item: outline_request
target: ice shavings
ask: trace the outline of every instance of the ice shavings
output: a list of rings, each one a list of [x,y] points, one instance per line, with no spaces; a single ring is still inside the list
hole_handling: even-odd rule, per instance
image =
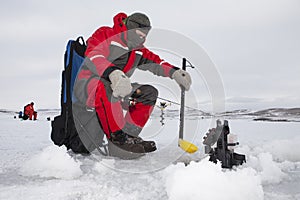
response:
[[[58,147],[53,145],[46,148],[40,153],[34,156],[30,159],[24,163],[24,164],[20,169],[20,174],[26,176],[54,177],[61,179],[72,179],[80,177],[83,174],[80,168],[81,162],[79,161],[75,161],[67,152],[66,148],[62,147],[58,148]]]
[[[295,137],[297,138],[286,140],[275,140],[270,142],[263,146],[264,151],[272,153],[272,154],[276,160],[277,159],[281,161],[288,160],[288,161],[299,162],[300,160],[300,147],[299,149],[300,143],[300,137]]]
[[[168,195],[171,200],[188,199],[204,199],[217,200],[221,199],[226,200],[228,199],[233,200],[241,200],[239,199],[248,200],[258,200],[263,199],[264,195],[260,177],[254,169],[250,168],[239,168],[233,171],[227,170],[222,170],[219,164],[215,165],[207,160],[209,159],[205,159],[197,163],[193,162],[187,167],[183,165],[179,164],[166,168],[166,188]]]
[[[275,162],[274,163],[272,155],[269,153],[260,153],[258,157],[259,163],[261,167],[261,169],[260,173],[263,183],[272,183],[272,184],[276,183],[280,183],[284,177],[285,178],[287,176],[280,168],[279,164]]]

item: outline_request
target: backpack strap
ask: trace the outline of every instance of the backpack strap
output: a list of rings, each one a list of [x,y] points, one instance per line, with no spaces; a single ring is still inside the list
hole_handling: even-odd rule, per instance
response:
[[[84,46],[86,46],[86,42],[85,42],[83,37],[81,36],[80,36],[75,40],[80,43],[80,39],[81,40],[81,44]]]

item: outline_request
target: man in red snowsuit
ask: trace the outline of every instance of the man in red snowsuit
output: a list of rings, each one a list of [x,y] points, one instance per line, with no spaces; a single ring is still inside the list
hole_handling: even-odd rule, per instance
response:
[[[32,120],[32,117],[34,117],[34,120],[37,120],[37,113],[38,112],[34,111],[33,104],[34,106],[34,102],[30,102],[32,103],[26,105],[24,108],[24,112],[23,119],[26,120],[29,118],[29,120]]]
[[[157,149],[153,141],[144,141],[138,136],[144,126],[149,118],[156,102],[158,94],[157,89],[150,85],[143,85],[136,83],[131,83],[130,78],[135,69],[149,71],[156,75],[171,78],[188,90],[191,84],[191,78],[188,73],[164,61],[157,55],[153,53],[143,46],[147,35],[151,28],[149,18],[145,15],[141,13],[135,13],[129,16],[123,13],[119,13],[114,18],[114,27],[102,27],[96,30],[93,34],[87,41],[87,49],[85,53],[86,58],[79,73],[75,87],[79,88],[86,92],[74,92],[76,97],[82,101],[89,107],[95,108],[102,128],[108,139],[113,143],[125,150],[137,153],[151,152]],[[124,118],[123,109],[128,109]],[[126,106],[126,102],[131,104]]]

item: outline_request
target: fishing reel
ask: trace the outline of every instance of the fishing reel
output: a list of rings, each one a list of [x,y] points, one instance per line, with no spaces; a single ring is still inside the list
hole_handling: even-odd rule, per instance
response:
[[[220,161],[222,165],[222,168],[230,168],[230,169],[234,166],[241,165],[246,162],[246,158],[245,155],[235,153],[233,148],[240,144],[236,140],[235,142],[236,138],[234,134],[230,134],[230,130],[227,119],[226,121],[225,119],[223,125],[220,120],[217,120],[216,124],[216,128],[209,129],[208,133],[203,137],[203,142],[205,149],[205,154],[208,154],[210,157],[209,161],[216,163]],[[213,146],[216,144],[215,148]]]

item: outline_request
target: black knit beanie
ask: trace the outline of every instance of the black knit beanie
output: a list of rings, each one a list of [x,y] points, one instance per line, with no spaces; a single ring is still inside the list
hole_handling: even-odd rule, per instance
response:
[[[144,32],[148,33],[151,28],[150,21],[148,17],[144,14],[140,13],[135,13],[131,15],[126,19],[126,26],[128,30],[132,29],[139,28]]]

